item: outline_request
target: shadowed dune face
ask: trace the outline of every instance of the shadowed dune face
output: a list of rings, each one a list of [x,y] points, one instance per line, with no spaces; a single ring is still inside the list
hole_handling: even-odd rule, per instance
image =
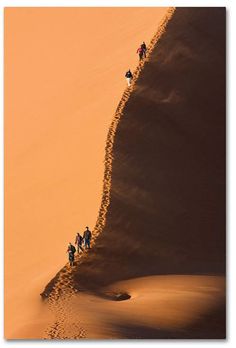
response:
[[[175,273],[203,274],[224,273],[225,269],[225,10],[221,8],[178,8],[168,25],[167,30],[154,50],[149,62],[145,67],[126,106],[115,136],[111,195],[111,199],[105,228],[89,256],[81,264],[78,274],[78,283],[89,286],[105,285],[117,280],[154,274]]]
[[[91,293],[81,292],[66,300],[62,298],[59,302],[62,306],[66,308],[66,312],[71,314],[66,318],[69,327],[74,322],[81,322],[86,330],[87,338],[93,339],[102,338],[154,338],[225,338],[225,324],[224,302],[225,294],[224,277],[220,276],[210,276],[168,275],[166,276],[160,276],[140,277],[115,283],[108,287],[100,290],[102,294],[123,294],[128,291],[130,298],[123,301],[114,301],[114,297],[110,296],[97,296]]]

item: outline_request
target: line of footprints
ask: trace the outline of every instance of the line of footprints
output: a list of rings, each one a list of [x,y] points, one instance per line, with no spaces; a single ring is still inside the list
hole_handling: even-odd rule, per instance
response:
[[[124,108],[131,94],[135,87],[135,84],[140,74],[144,67],[145,63],[149,61],[150,55],[159,39],[164,32],[167,24],[176,9],[173,7],[167,11],[167,14],[157,32],[148,47],[146,58],[140,62],[133,75],[132,85],[125,90],[116,110],[113,120],[109,129],[106,143],[105,168],[103,184],[103,193],[101,205],[95,228],[93,232],[93,238],[91,246],[93,246],[95,240],[104,228],[106,220],[106,215],[110,202],[111,177],[112,171],[113,151],[113,147],[116,130],[120,120],[123,114]],[[73,286],[73,269],[67,264],[60,272],[59,277],[50,294],[48,300],[49,307],[55,315],[55,322],[45,331],[45,339],[78,339],[86,337],[86,333],[79,322],[70,322],[66,319],[71,317],[69,312],[68,314],[68,306],[65,306],[66,302],[70,300],[71,296],[75,295],[77,291]],[[76,258],[76,264],[78,265],[82,258],[79,254]],[[86,255],[87,252],[83,253]]]

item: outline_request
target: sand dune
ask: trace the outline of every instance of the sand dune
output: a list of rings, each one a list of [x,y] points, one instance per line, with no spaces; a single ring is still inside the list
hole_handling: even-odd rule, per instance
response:
[[[67,264],[46,287],[43,295],[48,298],[41,306],[51,314],[45,320],[39,315],[41,322],[24,323],[25,331],[20,325],[12,332],[9,319],[10,309],[8,304],[7,337],[42,337],[51,339],[108,338],[225,338],[225,93],[225,10],[221,8],[177,8],[159,41],[155,44],[148,60],[137,73],[137,79],[130,93],[126,91],[112,143],[112,158],[109,183],[108,202],[102,199],[101,214],[105,203],[106,209],[101,222],[99,214],[94,231],[96,235],[92,250],[84,254],[72,270]],[[63,232],[59,238],[66,238]],[[79,216],[74,216],[74,223]]]
[[[141,71],[133,89],[123,106],[114,139],[109,204],[104,228],[97,238],[92,249],[79,260],[75,268],[70,271],[67,265],[46,288],[44,294],[54,301],[60,309],[59,314],[53,304],[51,308],[64,323],[58,330],[54,321],[49,327],[48,338],[77,338],[75,332],[86,338],[225,338],[225,332],[225,113],[225,10],[221,8],[177,8],[164,33],[155,46],[150,58]],[[130,294],[129,300],[113,301],[121,295]],[[76,330],[71,329],[74,323],[80,325]]]
[[[111,198],[105,227],[89,257],[81,264],[79,282],[88,284],[88,280],[104,284],[121,279],[146,275],[171,273],[204,274],[224,273],[225,269],[225,30],[225,14],[223,9],[177,9],[165,33],[154,50],[149,63],[145,66],[125,107],[116,133],[113,152]]]
[[[66,246],[69,241],[73,241],[77,230],[83,230],[88,224],[91,228],[95,225],[102,194],[103,164],[107,131],[126,84],[124,74],[127,68],[134,69],[139,61],[135,51],[142,40],[149,42],[167,8],[26,8],[5,8],[5,181],[5,338],[38,338],[43,337],[42,318],[47,316],[38,296],[44,286],[67,261]]]

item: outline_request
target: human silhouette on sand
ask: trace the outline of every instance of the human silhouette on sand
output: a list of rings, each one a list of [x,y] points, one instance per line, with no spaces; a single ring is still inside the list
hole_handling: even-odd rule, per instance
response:
[[[90,231],[88,226],[87,226],[85,231],[84,232],[83,237],[84,241],[84,245],[85,249],[90,249],[90,243],[92,235],[91,231]]]
[[[67,251],[69,260],[70,266],[73,266],[74,264],[74,255],[76,251],[76,250],[75,246],[70,243],[68,245]]]
[[[126,72],[125,76],[127,81],[128,86],[132,85],[131,84],[131,82],[133,78],[133,76],[130,70],[130,69]]]

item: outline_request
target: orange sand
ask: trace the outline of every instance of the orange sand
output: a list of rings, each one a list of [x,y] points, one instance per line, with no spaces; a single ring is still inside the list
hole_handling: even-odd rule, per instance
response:
[[[83,230],[85,225],[94,226],[100,204],[104,168],[103,164],[105,140],[110,122],[126,84],[124,74],[127,68],[135,69],[138,59],[136,52],[137,47],[143,39],[148,43],[157,28],[166,8],[27,8],[6,8],[5,13],[5,338],[23,338],[42,337],[43,331],[50,317],[40,302],[39,293],[45,284],[66,261],[65,247],[68,241],[72,241],[77,230]]]
[[[95,339],[148,338],[196,338],[211,337],[211,330],[216,330],[219,320],[218,316],[225,302],[225,282],[224,277],[208,276],[169,276],[153,276],[137,278],[115,283],[97,293],[79,292],[70,296],[63,297],[58,300],[53,310],[60,325],[55,328],[52,321],[50,333],[59,338],[74,338],[81,332],[82,338]],[[113,301],[110,294],[128,293],[132,298],[121,301]]]
[[[155,46],[136,82],[131,88],[125,90],[114,118],[120,119],[117,129],[112,122],[109,134],[116,130],[114,142],[108,137],[106,157],[106,164],[112,165],[112,173],[108,170],[105,174],[111,175],[110,198],[105,224],[91,249],[76,260],[74,268],[67,265],[46,285],[43,295],[46,307],[51,309],[54,316],[43,337],[52,339],[105,338],[225,338],[225,220],[224,205],[225,185],[224,155],[225,137],[225,10],[220,8],[177,8],[160,40]],[[121,292],[123,301],[114,301]],[[126,292],[131,298],[123,300]],[[109,189],[109,182],[105,189]]]

